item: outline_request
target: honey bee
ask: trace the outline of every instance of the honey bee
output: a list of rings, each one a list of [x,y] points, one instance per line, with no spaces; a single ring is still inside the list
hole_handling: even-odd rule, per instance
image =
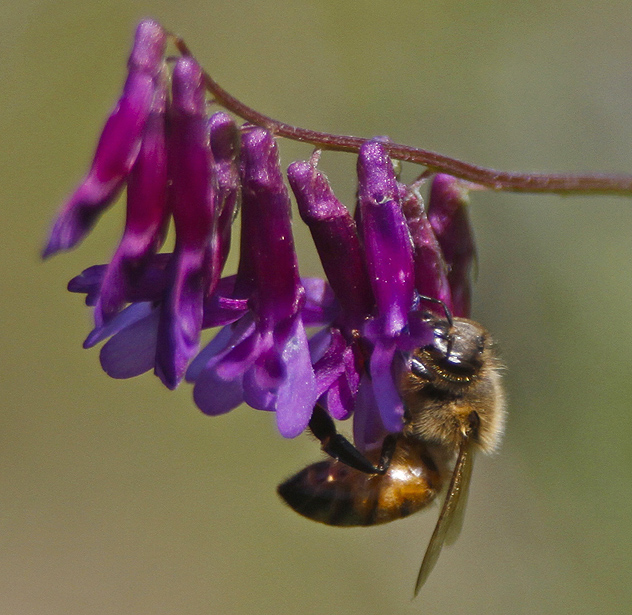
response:
[[[412,353],[409,366],[401,376],[400,391],[405,407],[403,431],[384,438],[381,451],[360,452],[343,436],[337,432],[334,422],[322,407],[316,406],[309,428],[320,441],[323,450],[333,458],[310,465],[281,484],[277,490],[285,502],[298,513],[310,519],[333,526],[366,526],[384,523],[405,517],[429,505],[447,485],[445,498],[433,533],[423,559],[415,586],[415,597],[435,565],[444,544],[452,544],[460,534],[473,464],[473,456],[477,448],[488,454],[498,446],[503,430],[505,403],[499,375],[500,364],[492,349],[492,341],[487,331],[478,323],[464,318],[453,318],[445,305],[445,318],[428,313],[426,319],[433,331],[433,342]]]

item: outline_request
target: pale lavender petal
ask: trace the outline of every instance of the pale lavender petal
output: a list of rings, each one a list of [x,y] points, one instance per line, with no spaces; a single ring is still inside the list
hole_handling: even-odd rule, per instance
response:
[[[154,310],[146,317],[135,322],[112,337],[101,349],[100,356],[102,368],[110,377],[123,379],[137,376],[148,371],[153,367],[156,348],[156,333],[158,325],[158,311]]]
[[[320,402],[331,417],[337,420],[344,420],[348,418],[353,411],[355,401],[355,397],[349,390],[347,381],[344,375],[339,377],[337,381],[328,389],[324,396],[319,399]]]
[[[86,269],[69,281],[67,287],[67,291],[75,293],[86,293],[85,301],[87,306],[92,306],[96,304],[102,279],[108,265],[95,265]]]
[[[238,378],[228,381],[221,379],[214,370],[203,370],[197,379],[194,387],[193,396],[195,403],[205,414],[214,416],[223,414],[228,412],[239,406],[244,400],[244,396],[242,382],[242,378]]]
[[[246,372],[257,360],[262,354],[272,347],[273,343],[271,334],[263,335],[255,328],[253,333],[220,357],[215,364],[214,368],[223,379],[228,380],[236,378]]]
[[[190,360],[197,353],[203,316],[203,279],[200,272],[205,266],[206,254],[184,251],[179,254],[176,272],[172,279],[172,284],[162,305],[158,334],[155,372],[168,388],[174,389],[183,378]]]
[[[332,328],[323,328],[315,334],[309,339],[309,347],[312,364],[315,364],[318,360],[322,358],[329,347],[331,343],[332,333]]]
[[[224,326],[198,354],[189,366],[185,377],[188,382],[192,382],[196,381],[200,374],[205,368],[209,361],[225,349],[229,343],[234,332],[232,326]]]
[[[347,347],[344,351],[342,359],[344,366],[344,370],[333,385],[328,389],[324,397],[324,404],[326,409],[332,417],[339,420],[343,420],[349,417],[353,411],[360,381],[360,374],[357,369],[355,357],[351,347]]]
[[[296,318],[292,333],[286,343],[282,353],[282,360],[286,368],[287,375],[277,393],[276,410],[277,426],[282,436],[289,438],[295,437],[304,431],[311,417],[317,397],[314,372],[311,363],[308,344],[304,329],[300,318]]]
[[[150,313],[157,309],[149,302],[133,303],[123,310],[112,319],[105,325],[95,328],[87,337],[83,344],[83,348],[89,348],[130,326],[136,322],[147,317]],[[154,334],[158,333],[156,328]]]

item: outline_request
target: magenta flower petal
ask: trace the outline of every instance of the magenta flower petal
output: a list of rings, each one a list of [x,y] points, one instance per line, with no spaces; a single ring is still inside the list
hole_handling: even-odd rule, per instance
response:
[[[273,327],[277,323],[296,314],[303,300],[304,290],[300,283],[297,260],[294,247],[290,215],[290,199],[280,169],[276,142],[269,132],[257,128],[244,132],[242,136],[241,154],[242,210],[242,223],[250,231],[246,239],[250,246],[248,258],[252,260],[251,267],[255,277],[257,310],[264,328]]]
[[[107,268],[107,265],[95,265],[85,269],[81,273],[70,280],[67,285],[67,291],[75,293],[86,293],[85,302],[87,306],[94,306],[98,300],[102,278]]]
[[[203,320],[204,300],[204,277],[202,273],[208,263],[208,255],[183,250],[179,253],[177,262],[174,266],[175,273],[162,306],[159,325],[155,372],[169,389],[175,389],[185,374],[189,362],[197,352],[199,344],[199,338]]]
[[[452,309],[455,316],[468,317],[470,313],[471,301],[471,271],[475,258],[475,248],[473,234],[468,215],[468,191],[464,182],[448,175],[438,174],[433,178],[428,208],[428,218],[443,252],[449,271],[448,278],[452,295]]]
[[[150,256],[154,254],[163,242],[168,219],[167,196],[167,156],[165,138],[166,74],[160,80],[150,114],[145,125],[140,151],[129,175],[127,191],[127,218],[123,237],[107,269],[101,287],[99,300],[95,309],[95,321],[98,326],[113,316],[122,306],[146,268]]]
[[[412,237],[414,248],[414,258],[415,288],[420,294],[441,300],[452,310],[452,299],[450,287],[448,280],[448,267],[445,261],[441,248],[423,207],[422,197],[417,190],[404,188],[403,209]],[[425,308],[435,311],[442,309],[436,305],[428,304]]]
[[[141,137],[156,91],[156,77],[162,66],[166,37],[161,27],[157,23],[147,20],[139,25],[128,65],[129,72],[122,95],[107,121],[98,143],[91,168],[84,180],[62,209],[53,226],[42,256],[47,257],[59,251],[72,248],[88,233],[103,210],[116,199],[134,163],[140,147]]]
[[[409,230],[401,208],[399,187],[394,174],[392,163],[379,141],[367,141],[361,147],[358,159],[358,208],[360,212],[360,229],[368,271],[385,335],[392,336],[397,334],[405,327],[408,313],[412,306],[414,287],[413,249]]]
[[[167,387],[174,389],[183,378],[187,365],[197,351],[203,316],[204,297],[213,292],[219,278],[219,270],[212,267],[213,222],[216,193],[216,181],[213,172],[206,114],[206,105],[202,71],[192,58],[180,58],[174,68],[172,102],[169,118],[170,125],[169,142],[169,172],[171,179],[172,211],[176,230],[176,241],[168,289],[162,305],[159,329],[155,371]]]
[[[288,178],[296,199],[301,217],[309,227],[326,275],[337,298],[343,309],[355,321],[361,320],[371,313],[374,303],[373,295],[356,230],[356,225],[346,207],[336,199],[324,174],[317,170],[311,162],[302,161],[292,163],[288,169]]]
[[[352,347],[348,345],[339,329],[334,326],[320,330],[309,341],[310,353],[316,379],[317,393],[319,397],[318,401],[333,418],[341,420],[348,418],[353,411],[360,377],[358,372]]]
[[[223,379],[228,380],[240,377],[263,355],[271,348],[274,342],[271,333],[263,334],[255,327],[250,336],[247,337],[218,360],[214,367]],[[263,373],[262,377],[267,378]]]

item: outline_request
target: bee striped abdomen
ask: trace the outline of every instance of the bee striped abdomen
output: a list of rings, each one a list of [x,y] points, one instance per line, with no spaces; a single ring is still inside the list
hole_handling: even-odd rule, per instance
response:
[[[334,460],[312,464],[283,483],[278,488],[278,492],[290,507],[303,516],[328,525],[339,526],[364,526],[384,523],[410,515],[430,503],[441,489],[442,480],[439,472],[430,458],[422,454],[419,444],[400,437],[388,471],[384,474],[366,474]]]

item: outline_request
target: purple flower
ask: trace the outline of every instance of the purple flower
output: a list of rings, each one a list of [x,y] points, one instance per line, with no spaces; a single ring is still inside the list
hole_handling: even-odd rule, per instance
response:
[[[471,305],[471,271],[476,255],[474,240],[467,210],[469,201],[466,183],[448,175],[439,174],[434,177],[431,187],[428,211],[428,219],[442,251],[448,270],[447,276],[452,296],[451,308],[455,316],[469,317]]]
[[[312,162],[298,161],[288,167],[288,178],[296,199],[302,219],[309,227],[326,275],[333,290],[344,311],[357,326],[372,312],[375,302],[354,220],[344,205],[337,200],[324,174],[320,172]]]
[[[437,237],[425,211],[422,198],[417,188],[413,187],[402,186],[402,208],[410,230],[414,248],[414,265],[415,287],[419,294],[435,298],[444,302],[449,308],[453,309],[452,296],[449,281],[449,268]]]
[[[175,388],[183,377],[190,360],[197,352],[202,321],[204,296],[213,292],[220,275],[218,263],[213,263],[213,243],[217,241],[215,219],[217,184],[211,150],[202,72],[196,62],[189,58],[181,58],[175,65],[172,78],[172,102],[169,115],[168,167],[171,185],[169,194],[176,233],[176,243],[169,269],[169,280],[161,308],[155,366],[156,373],[168,388]]]
[[[399,186],[390,159],[379,141],[368,141],[361,147],[358,158],[358,207],[360,214],[360,233],[363,241],[365,258],[376,301],[380,326],[386,336],[395,336],[406,326],[408,312],[412,308],[414,288],[413,259],[413,249],[411,235],[402,211]]]
[[[95,326],[83,343],[86,348],[104,342],[99,355],[104,371],[114,378],[128,378],[153,370],[167,387],[175,389],[184,377],[193,384],[193,398],[202,411],[212,416],[226,413],[244,402],[256,409],[274,411],[280,434],[292,438],[306,429],[316,403],[338,421],[353,417],[354,443],[363,450],[379,445],[386,433],[402,429],[404,409],[398,384],[414,350],[434,339],[425,312],[439,308],[423,298],[439,299],[458,316],[469,314],[470,290],[469,274],[475,251],[467,215],[464,184],[442,174],[433,180],[427,211],[416,186],[400,184],[381,138],[365,142],[359,151],[357,204],[355,216],[336,198],[325,175],[317,168],[318,156],[290,164],[287,175],[303,221],[308,225],[327,279],[301,278],[292,232],[291,206],[273,134],[250,125],[240,127],[223,111],[209,117],[203,72],[190,56],[173,63],[170,79],[164,58],[165,34],[155,22],[143,21],[137,31],[123,95],[106,124],[89,173],[63,209],[54,226],[44,255],[72,247],[89,231],[98,216],[127,184],[127,217],[122,238],[109,264],[90,267],[67,285],[72,292],[86,293],[86,304],[94,307]],[[231,247],[232,224],[241,208],[239,262],[236,275],[222,275]],[[175,228],[175,245],[172,253],[159,253],[171,217]],[[199,350],[201,330],[219,328],[209,343]]]
[[[95,310],[95,323],[99,326],[113,317],[125,303],[125,297],[136,284],[143,272],[147,261],[162,245],[166,233],[169,211],[167,203],[167,163],[165,133],[165,116],[167,92],[166,83],[166,75],[161,75],[150,113],[145,125],[138,155],[127,179],[127,218],[123,236],[102,281],[99,298]]]
[[[194,399],[203,411],[209,414],[219,414],[229,411],[244,401],[254,408],[275,411],[279,430],[285,437],[294,437],[305,429],[317,398],[315,377],[301,313],[305,292],[300,280],[292,236],[290,216],[290,201],[280,168],[276,144],[273,137],[263,129],[246,129],[242,135],[241,152],[242,219],[241,258],[237,288],[252,290],[249,299],[251,310],[225,337],[225,344],[211,343],[211,350],[202,351],[189,370],[188,379],[195,380]],[[224,390],[226,395],[217,395],[218,388]]]
[[[143,130],[151,112],[154,99],[162,95],[162,79],[163,55],[166,44],[166,36],[160,25],[150,19],[139,23],[128,65],[128,77],[121,96],[105,125],[98,144],[90,171],[62,209],[53,226],[42,256],[47,257],[59,251],[72,248],[87,234],[100,214],[116,199],[139,154]]]

